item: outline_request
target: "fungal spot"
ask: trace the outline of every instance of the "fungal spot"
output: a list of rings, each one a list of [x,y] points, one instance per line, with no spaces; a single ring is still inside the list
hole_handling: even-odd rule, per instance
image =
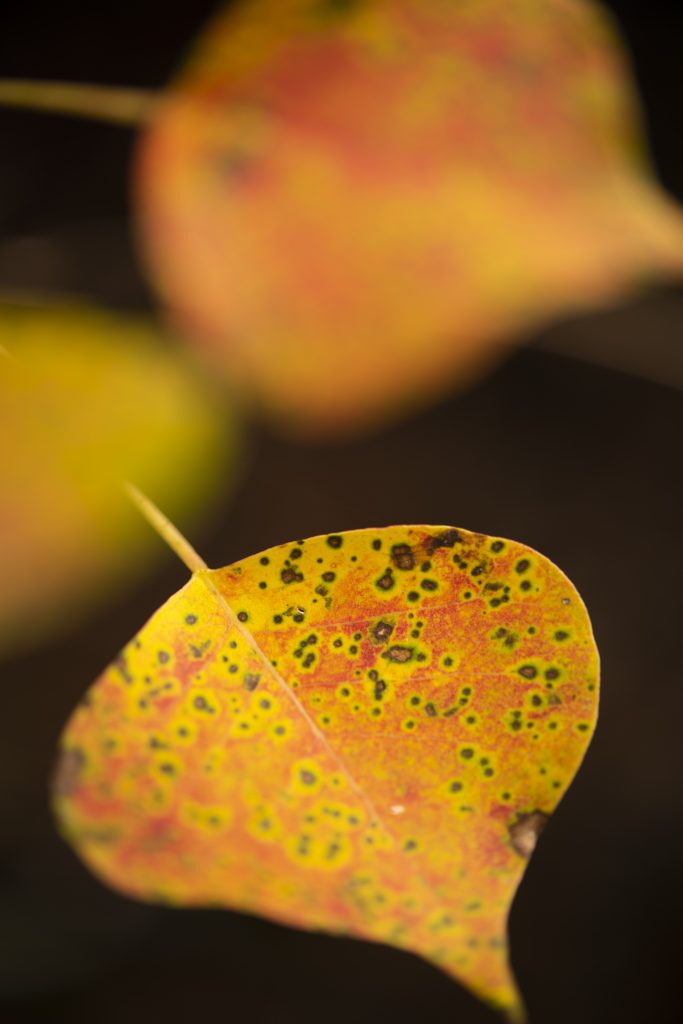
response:
[[[433,537],[428,538],[425,542],[425,547],[430,556],[437,548],[452,548],[455,544],[460,542],[461,538],[457,530],[453,529],[444,532]]]
[[[413,658],[414,648],[400,645],[394,645],[382,654],[383,658],[396,663],[407,663]]]
[[[245,611],[241,611],[237,614],[237,618],[240,622],[244,623],[247,622],[249,617],[247,612]]]
[[[78,787],[85,762],[85,756],[80,748],[72,748],[62,752],[58,761],[53,779],[53,791],[56,796],[63,797],[71,797]]]
[[[260,679],[260,675],[252,673],[246,673],[243,680],[245,688],[250,692],[253,692],[257,687],[259,683]]]
[[[503,541],[498,540],[491,543],[491,551],[495,553],[499,553],[504,550],[505,545]]]
[[[295,569],[294,567],[288,566],[281,571],[280,576],[283,583],[288,584],[303,581],[303,574]]]
[[[471,574],[473,577],[477,577],[481,575],[485,572],[486,568],[486,563],[480,563],[471,570]]]
[[[372,546],[373,550],[378,551],[381,549],[382,545],[382,541],[380,539],[376,539],[372,541]]]
[[[189,649],[191,654],[195,658],[201,658],[203,654],[207,651],[211,644],[211,640],[207,640],[201,644],[195,645],[190,645]]]
[[[302,553],[301,549],[296,547],[291,550],[289,555],[290,559],[295,560],[299,559],[301,557]]]
[[[471,760],[474,756],[474,749],[470,747],[465,747],[460,749],[460,757],[465,760]]]
[[[407,543],[393,545],[391,549],[391,559],[395,566],[400,569],[405,571],[414,569],[415,563],[415,557],[412,549]]]
[[[421,588],[425,591],[432,592],[436,591],[438,588],[438,584],[435,580],[431,579],[423,579],[420,584]]]
[[[157,656],[160,664],[165,664],[169,662],[170,656],[168,652],[161,650],[163,651],[159,651]]]
[[[424,706],[424,710],[426,714],[430,717],[436,717],[438,714],[437,710],[435,706],[431,701]]]
[[[375,625],[370,631],[370,636],[375,643],[382,644],[386,642],[391,636],[394,630],[394,625],[386,621],[382,620]]]
[[[262,589],[266,589],[267,587],[267,582],[265,581],[260,581],[259,584],[259,588]]]
[[[302,769],[299,774],[299,778],[303,785],[308,786],[314,786],[317,780],[317,778],[314,773],[307,769]]]
[[[527,664],[518,669],[518,674],[525,678],[530,680],[536,678],[538,672],[535,666]]]
[[[381,577],[375,581],[375,586],[382,590],[387,591],[393,588],[395,584],[395,580],[391,569],[387,569]]]
[[[266,566],[270,563],[270,559],[266,556],[262,556],[259,561],[261,565]]]
[[[549,816],[545,813],[537,810],[530,813],[520,814],[515,822],[508,828],[511,844],[516,853],[526,859],[530,857],[536,845],[538,837],[547,823]]]
[[[196,615],[191,613],[185,616],[185,622],[189,625],[193,625],[197,623],[198,619]]]
[[[407,595],[407,599],[412,602],[418,601],[420,597],[419,593],[416,591],[410,591]]]
[[[460,792],[463,788],[463,783],[457,780],[453,780],[449,785],[449,791],[454,794]]]
[[[327,542],[328,546],[334,549],[338,549],[342,546],[343,542],[342,536],[338,535],[329,535],[327,538]]]
[[[578,731],[583,732],[587,732],[589,728],[588,724],[584,723],[578,723],[576,727]]]
[[[546,679],[550,681],[555,680],[559,677],[560,673],[558,669],[552,667],[545,670],[544,675]]]
[[[377,679],[374,686],[374,694],[373,692],[374,699],[378,701],[382,699],[383,695],[387,688],[387,683],[380,679]]]
[[[568,631],[564,630],[556,630],[554,634],[554,639],[559,642],[562,642],[568,639],[570,635]]]
[[[322,574],[322,578],[325,582],[330,583],[334,582],[336,578],[336,573],[332,571],[327,571]]]
[[[524,580],[520,585],[520,589],[524,591],[528,591],[530,590],[532,585],[530,581],[528,580]]]
[[[531,564],[529,560],[525,558],[518,561],[515,566],[515,570],[519,575],[526,573],[529,569]]]

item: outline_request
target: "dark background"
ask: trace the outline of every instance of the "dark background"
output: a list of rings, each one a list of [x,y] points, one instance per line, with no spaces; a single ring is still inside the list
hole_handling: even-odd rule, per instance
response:
[[[683,292],[661,287],[614,312],[581,317],[528,338],[530,346],[474,389],[380,434],[355,443],[303,448],[254,428],[243,486],[211,530],[191,538],[210,564],[217,566],[291,537],[397,522],[451,523],[524,541],[553,558],[574,581],[590,609],[604,663],[601,723],[586,762],[533,858],[511,916],[513,960],[535,1024],[677,1022],[683,1019],[680,981],[683,842],[683,777],[681,763],[683,623],[681,619],[683,499],[680,478],[683,399],[678,390],[549,352],[585,350],[587,338],[615,353],[627,334],[647,353],[653,377],[682,380]],[[495,1023],[496,1016],[428,964],[387,948],[299,933],[226,912],[176,912],[134,904],[99,886],[54,834],[45,791],[59,731],[74,704],[112,656],[187,575],[169,554],[144,586],[89,621],[87,627],[2,668],[0,691],[0,1022],[140,1024],[234,1018],[282,1024],[408,1022]],[[0,289],[37,287],[82,292],[120,306],[149,304],[128,236],[127,166],[135,136],[127,129],[0,109]],[[0,17],[0,75],[160,86],[213,4],[142,0],[105,11],[93,4],[11,3]],[[682,91],[683,8],[677,3],[614,4],[633,55],[658,172],[669,189],[683,199]]]

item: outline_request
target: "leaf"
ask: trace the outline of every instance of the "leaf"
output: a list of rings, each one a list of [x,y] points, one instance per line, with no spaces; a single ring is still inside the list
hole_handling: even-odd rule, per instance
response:
[[[507,353],[517,334],[564,312],[611,302],[629,288],[656,274],[680,274],[683,266],[683,222],[680,211],[651,178],[644,155],[637,98],[617,37],[607,17],[589,0],[467,0],[358,0],[341,4],[322,0],[246,0],[213,21],[142,141],[135,180],[142,244],[152,276],[175,318],[222,372],[290,431],[311,436],[362,429],[467,381]]]
[[[2,488],[0,499],[0,654],[6,654],[45,638],[131,574],[139,573],[150,559],[150,534],[120,490],[122,478],[137,480],[186,523],[196,520],[199,509],[221,490],[216,481],[231,468],[236,445],[234,420],[225,402],[191,372],[186,360],[164,345],[161,333],[143,317],[108,314],[94,309],[64,306],[49,310],[0,306],[0,344],[7,352],[0,359],[0,436],[2,440]]]
[[[517,1020],[522,1006],[507,961],[506,921],[509,906],[540,831],[568,786],[590,741],[597,713],[598,658],[587,613],[573,586],[550,561],[521,544],[449,527],[400,526],[312,538],[279,546],[216,571],[199,567],[190,582],[161,608],[94,685],[64,731],[53,799],[62,831],[93,871],[128,896],[175,905],[221,906],[263,915],[291,925],[386,942],[425,956]]]

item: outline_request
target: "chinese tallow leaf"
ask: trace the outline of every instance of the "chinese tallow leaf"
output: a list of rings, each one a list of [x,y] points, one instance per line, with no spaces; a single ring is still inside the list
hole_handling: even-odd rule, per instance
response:
[[[61,830],[95,874],[130,897],[178,906],[222,906],[269,917],[290,925],[385,942],[423,955],[515,1020],[524,1015],[509,965],[506,926],[509,907],[542,827],[571,782],[593,733],[598,701],[598,657],[587,613],[574,587],[552,563],[523,544],[448,527],[401,526],[320,536],[281,545],[216,571],[197,561],[191,581],[160,608],[91,688],[63,732],[53,800]]]
[[[517,334],[563,312],[611,302],[630,287],[658,274],[680,274],[683,264],[683,218],[654,181],[647,165],[632,78],[609,19],[590,0],[352,0],[243,0],[218,16],[199,41],[185,70],[152,115],[142,140],[134,179],[141,241],[151,275],[176,320],[232,382],[290,431],[313,435],[361,429],[465,380],[500,358]]]
[[[230,477],[235,449],[235,428],[228,404],[192,372],[186,359],[169,345],[151,321],[139,316],[108,313],[89,307],[24,308],[0,305],[0,442],[3,479],[0,500],[0,656],[33,645],[68,622],[130,574],[141,571],[153,552],[146,529],[121,491],[121,478],[135,477],[184,523],[190,523]]]

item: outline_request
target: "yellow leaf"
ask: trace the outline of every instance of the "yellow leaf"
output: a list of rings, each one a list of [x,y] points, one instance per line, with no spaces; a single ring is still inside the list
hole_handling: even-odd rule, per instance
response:
[[[89,308],[24,309],[4,306],[0,311],[0,431],[3,472],[0,509],[0,654],[33,644],[83,611],[101,593],[107,594],[128,575],[138,573],[148,562],[150,533],[131,508],[120,486],[125,478],[136,480],[187,524],[223,485],[224,476],[230,477],[235,453],[235,426],[226,401],[192,374],[187,362],[165,344],[161,333],[143,317],[108,314]]]
[[[522,1018],[521,1002],[508,963],[506,924],[509,907],[539,833],[577,771],[596,722],[599,662],[586,610],[571,583],[545,557],[518,543],[447,527],[405,526],[349,532],[285,544],[215,571],[198,562],[192,580],[160,609],[94,685],[65,728],[54,792],[60,827],[81,856],[102,879],[130,896],[180,906],[222,906],[270,917],[291,925],[381,941],[421,954],[517,1020]]]

